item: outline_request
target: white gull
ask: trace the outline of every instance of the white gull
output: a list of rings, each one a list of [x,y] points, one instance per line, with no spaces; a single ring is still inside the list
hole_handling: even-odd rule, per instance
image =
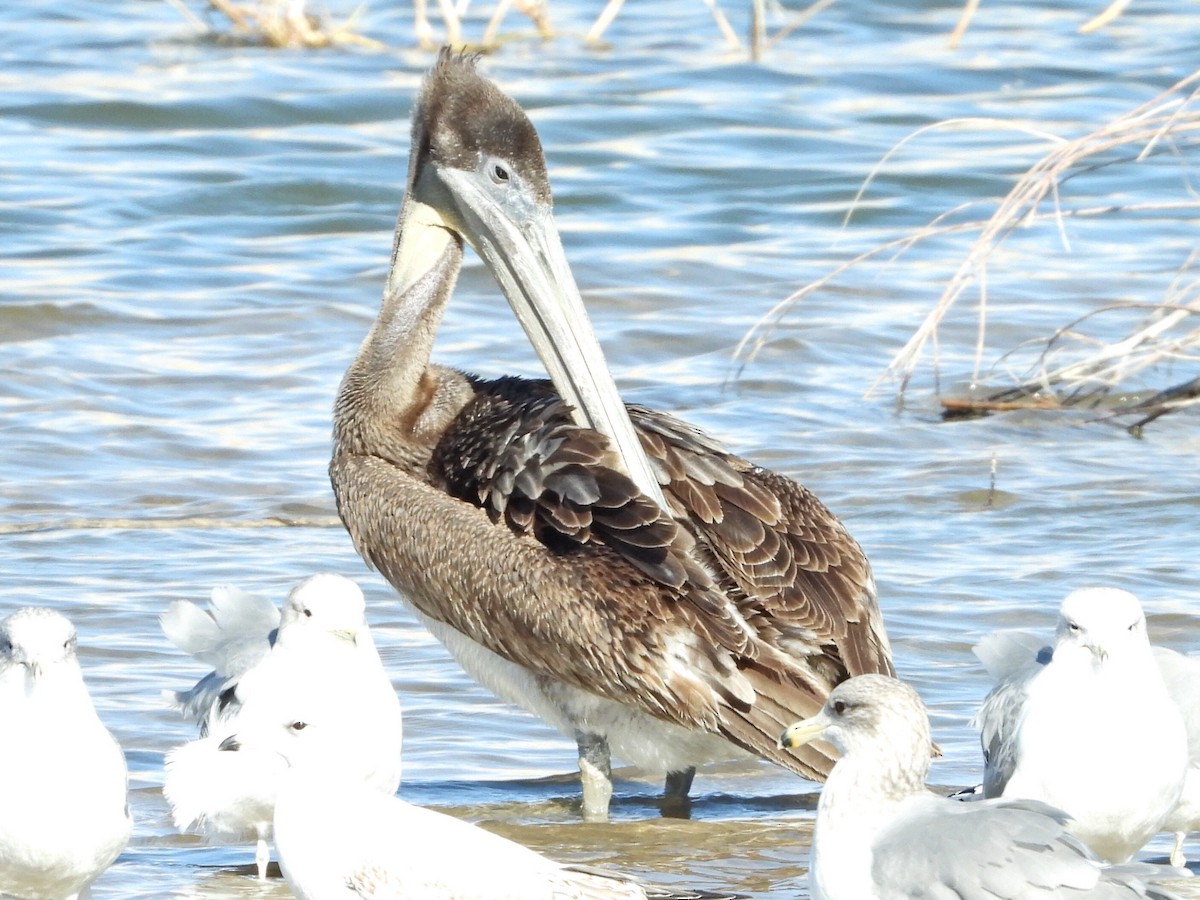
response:
[[[129,842],[131,824],[127,800],[127,768],[122,750],[96,714],[76,656],[77,639],[74,627],[62,614],[43,608],[20,608],[0,622],[0,895],[43,900],[67,900],[86,894],[87,886],[113,862]]]
[[[1166,687],[1147,636],[1144,613],[1135,595],[1115,588],[1087,588],[1073,592],[1062,602],[1053,650],[1015,660],[991,643],[976,652],[1001,678],[976,715],[985,757],[984,796],[1041,800],[1065,811],[1072,818],[1070,829],[1100,857],[1112,863],[1129,860],[1164,825],[1181,795],[1188,766],[1187,739],[1181,715]]]
[[[305,678],[303,687],[277,706],[274,720],[257,716],[221,743],[222,750],[232,757],[248,754],[259,760],[273,759],[282,776],[274,816],[275,842],[281,868],[290,887],[300,900],[399,900],[416,896],[426,900],[548,900],[687,897],[694,898],[733,896],[647,886],[619,873],[558,863],[522,845],[445,814],[416,806],[368,787],[351,775],[347,762],[358,750],[345,704],[316,679]]]
[[[1068,816],[1041,801],[996,799],[965,803],[932,795],[924,785],[930,761],[930,732],[926,710],[913,688],[885,675],[861,675],[844,682],[832,691],[821,712],[786,729],[779,741],[786,748],[820,738],[829,741],[842,754],[820,795],[808,876],[813,900],[901,900],[905,898],[958,898],[962,900],[1044,900],[1052,898],[1086,898],[1111,900],[1173,897],[1153,883],[1182,873],[1146,864],[1105,868],[1065,827]]]
[[[1187,861],[1182,847],[1187,834],[1200,829],[1200,658],[1184,655],[1165,647],[1153,646],[1153,651],[1168,694],[1179,710],[1185,725],[1188,747],[1188,767],[1180,799],[1161,826],[1161,830],[1172,833],[1175,838],[1170,860],[1173,866],[1184,866]],[[973,649],[997,683],[1010,682],[1018,685],[1032,676],[1053,657],[1053,647],[1047,646],[1041,638],[1025,632],[1005,631],[987,635]],[[1020,698],[1021,692],[1018,687],[1011,695]],[[1000,728],[1005,728],[1002,718]]]
[[[171,750],[167,757],[164,790],[177,828],[199,832],[215,841],[255,840],[258,877],[265,879],[279,771],[275,760],[248,754],[232,755],[218,751],[225,737],[244,722],[273,717],[276,709],[312,684],[337,696],[346,712],[349,737],[360,746],[349,772],[372,790],[392,794],[399,784],[402,721],[399,701],[381,662],[365,619],[365,603],[359,586],[340,576],[320,573],[305,580],[288,594],[273,642],[269,637],[269,619],[261,603],[237,591],[214,595],[213,614],[175,604],[164,618],[164,628],[177,644],[203,648],[203,659],[219,667],[190,690],[176,695],[183,709],[201,724],[203,737]],[[239,633],[236,628],[258,623],[254,634]]]

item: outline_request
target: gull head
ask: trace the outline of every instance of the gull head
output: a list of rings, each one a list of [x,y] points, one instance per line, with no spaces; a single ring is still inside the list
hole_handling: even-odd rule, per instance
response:
[[[379,721],[354,685],[325,665],[315,665],[284,680],[267,683],[256,689],[216,738],[221,751],[280,757],[293,769],[302,769],[306,772],[369,771],[386,733],[385,722]]]
[[[297,714],[279,716],[271,721],[262,721],[251,724],[241,723],[237,730],[221,739],[217,746],[218,751],[272,755],[281,759],[289,767],[302,769],[312,764],[314,759],[337,758],[332,754],[319,753],[323,746],[328,746],[330,742],[321,738],[328,733],[325,722],[314,727],[305,716]],[[315,728],[306,737],[304,732],[311,728]]]
[[[330,634],[352,643],[357,643],[366,626],[365,613],[365,601],[362,591],[353,581],[337,574],[322,573],[309,577],[293,588],[283,606],[280,623],[278,640],[286,643],[298,634],[320,632]]]
[[[1131,592],[1115,588],[1094,587],[1076,590],[1066,597],[1061,605],[1054,654],[1056,660],[1071,655],[1089,657],[1094,665],[1104,665],[1112,657],[1127,659],[1150,654],[1144,614],[1139,601]]]
[[[75,658],[77,645],[76,631],[70,621],[55,611],[43,608],[26,607],[17,610],[0,622],[0,668],[22,665],[35,679],[51,668]]]
[[[905,782],[913,778],[920,784],[929,765],[931,740],[928,718],[925,707],[914,689],[895,678],[878,674],[865,674],[848,679],[833,689],[819,714],[788,727],[778,740],[781,748],[795,747],[819,738],[828,741],[845,757],[876,761],[883,769],[905,772]]]
[[[348,721],[348,715],[337,708],[335,698],[297,695],[282,702],[271,702],[263,706],[244,708],[232,725],[234,730],[219,740],[218,751],[274,756],[282,759],[289,768],[309,774],[316,772],[335,773],[358,754],[355,723]]]

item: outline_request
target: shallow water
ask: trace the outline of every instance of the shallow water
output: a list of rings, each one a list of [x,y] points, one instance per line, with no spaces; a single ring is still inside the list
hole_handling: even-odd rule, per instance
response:
[[[130,758],[136,831],[132,846],[95,886],[95,897],[287,896],[282,884],[255,885],[250,847],[210,847],[173,831],[160,792],[164,751],[193,735],[159,697],[203,674],[160,636],[156,616],[176,597],[204,601],[214,583],[232,583],[277,597],[314,570],[340,571],[365,586],[380,649],[405,704],[405,797],[484,823],[561,859],[611,864],[661,880],[732,888],[753,896],[801,896],[816,787],[756,763],[699,774],[691,822],[658,819],[655,779],[623,769],[611,827],[578,822],[573,743],[476,688],[359,559],[335,517],[326,472],[332,395],[376,310],[406,169],[408,104],[431,55],[414,50],[407,11],[371,5],[362,28],[399,50],[272,51],[199,36],[165,1],[32,0],[0,9],[5,43],[0,124],[0,342],[4,480],[0,484],[0,613],[25,604],[51,605],[76,622],[93,697]],[[899,671],[925,696],[945,755],[930,776],[944,786],[975,782],[980,760],[969,720],[988,685],[969,648],[980,635],[1000,627],[1051,628],[1057,601],[1077,585],[1101,582],[1133,589],[1144,601],[1156,641],[1196,650],[1195,538],[1200,519],[1196,416],[1165,417],[1140,440],[1083,416],[1012,415],[940,424],[926,366],[899,412],[890,388],[864,396],[953,275],[967,240],[938,240],[854,269],[789,312],[744,369],[732,356],[741,337],[782,298],[868,247],[899,237],[956,205],[999,196],[1047,147],[1029,136],[968,128],[939,131],[902,148],[882,169],[844,230],[840,223],[874,164],[914,129],[947,117],[983,115],[1030,122],[1064,136],[1076,136],[1161,91],[1194,68],[1200,13],[1193,5],[1140,1],[1099,35],[1076,34],[1099,2],[983,3],[959,51],[944,46],[959,4],[833,4],[755,65],[724,49],[702,3],[667,0],[625,8],[600,52],[579,47],[592,6],[551,4],[560,40],[516,39],[482,66],[529,109],[547,149],[563,240],[616,377],[628,399],[674,411],[721,437],[732,450],[803,480],[841,516],[872,558]],[[1133,215],[1071,225],[1068,252],[1049,227],[1022,230],[990,273],[989,361],[1021,340],[1045,334],[1103,299],[1159,300],[1195,242],[1194,215]],[[538,374],[537,362],[481,264],[471,259],[439,337],[438,359],[483,373]],[[1078,197],[1130,201],[1185,198],[1187,165],[1161,157],[1079,179]],[[974,313],[965,302],[942,334],[944,383],[970,378]],[[740,30],[747,11],[727,9]]]

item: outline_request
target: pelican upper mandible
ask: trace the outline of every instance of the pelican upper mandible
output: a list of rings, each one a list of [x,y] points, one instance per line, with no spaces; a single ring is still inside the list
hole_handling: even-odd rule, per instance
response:
[[[894,672],[869,562],[838,519],[803,485],[728,453],[715,440],[670,415],[622,403],[587,317],[553,222],[549,181],[538,134],[519,105],[476,72],[474,59],[443,52],[427,76],[414,108],[408,177],[381,310],[338,390],[330,471],[338,511],[359,553],[409,601],[421,620],[477,681],[577,739],[586,818],[606,817],[611,791],[608,751],[643,768],[667,772],[667,799],[685,805],[695,765],[750,753],[821,781],[833,766],[828,747],[809,745],[796,755],[776,749],[776,737],[787,724],[817,713],[832,687],[853,674]],[[493,274],[549,372],[550,382],[507,377],[489,380],[430,362],[435,333],[463,262],[464,244],[471,244]]]

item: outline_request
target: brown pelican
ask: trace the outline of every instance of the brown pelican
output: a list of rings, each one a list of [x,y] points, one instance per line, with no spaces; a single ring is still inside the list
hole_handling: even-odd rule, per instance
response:
[[[552,219],[550,188],[539,138],[521,107],[475,71],[473,60],[443,52],[426,79],[414,109],[408,179],[380,314],[342,381],[335,407],[331,478],[340,515],[359,553],[410,601],[421,619],[473,677],[508,701],[523,705],[578,741],[586,818],[603,818],[610,798],[609,751],[642,767],[667,772],[667,798],[685,806],[695,765],[750,752],[820,781],[833,765],[827,746],[807,747],[797,756],[777,749],[775,738],[786,724],[819,711],[831,687],[853,674],[893,671],[869,563],[839,521],[804,486],[728,453],[700,431],[668,415],[621,402],[590,326]],[[552,383],[508,377],[490,381],[429,362],[435,332],[460,270],[465,242],[486,262],[550,373]]]

